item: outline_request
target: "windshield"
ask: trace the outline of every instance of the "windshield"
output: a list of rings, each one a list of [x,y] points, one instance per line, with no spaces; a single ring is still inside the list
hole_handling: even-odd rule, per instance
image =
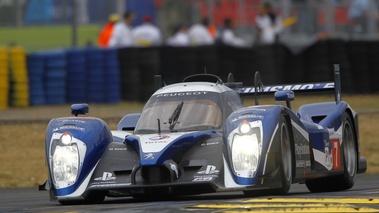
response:
[[[194,95],[172,97],[166,96],[160,96],[152,97],[146,105],[142,113],[135,130],[135,134],[147,134],[158,133],[158,128],[162,132],[198,131],[203,130],[220,128],[222,123],[222,113],[218,103],[220,103],[220,95],[216,93],[208,93],[202,97]],[[212,94],[212,97],[208,96]]]

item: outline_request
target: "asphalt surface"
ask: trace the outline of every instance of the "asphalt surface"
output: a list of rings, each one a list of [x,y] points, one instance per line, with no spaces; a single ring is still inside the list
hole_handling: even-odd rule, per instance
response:
[[[161,201],[138,202],[132,198],[107,198],[102,204],[86,205],[74,205],[64,206],[56,202],[49,201],[49,197],[47,191],[38,191],[37,187],[33,188],[0,189],[0,212],[47,212],[54,213],[71,212],[75,213],[94,212],[104,212],[108,213],[129,212],[135,213],[144,212],[207,212],[241,212],[245,211],[264,212],[379,212],[379,175],[375,175],[359,174],[356,183],[352,189],[346,191],[327,193],[310,193],[304,184],[293,184],[288,195],[284,196],[266,196],[249,198],[238,192],[228,193],[218,193],[192,196],[178,197],[171,200]]]

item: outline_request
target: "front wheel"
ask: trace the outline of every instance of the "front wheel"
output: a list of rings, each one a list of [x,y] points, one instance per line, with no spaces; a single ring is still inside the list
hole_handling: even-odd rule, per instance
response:
[[[290,189],[292,181],[292,151],[291,147],[289,131],[287,123],[285,119],[283,115],[281,121],[279,125],[280,130],[279,135],[280,133],[280,167],[281,177],[282,187],[277,190],[277,194],[287,194]]]

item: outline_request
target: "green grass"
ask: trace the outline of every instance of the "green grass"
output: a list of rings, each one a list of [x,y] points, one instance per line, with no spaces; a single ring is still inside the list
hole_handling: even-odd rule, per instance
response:
[[[0,46],[6,46],[10,44],[10,43],[14,43],[26,49],[28,52],[39,51],[56,49],[69,48],[72,46],[72,33],[70,25],[62,25],[60,26],[36,26],[14,27],[0,27]],[[84,47],[88,42],[92,42],[95,45],[97,45],[97,37],[102,27],[98,25],[80,25],[77,29],[77,47]]]

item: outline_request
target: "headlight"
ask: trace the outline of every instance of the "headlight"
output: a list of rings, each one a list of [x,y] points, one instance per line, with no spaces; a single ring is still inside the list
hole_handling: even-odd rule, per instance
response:
[[[61,139],[60,139],[63,144],[66,145],[70,145],[72,141],[72,137],[70,133],[65,132],[65,133],[62,134]]]
[[[79,154],[77,144],[73,144],[68,146],[64,146],[56,145],[54,153],[52,157],[52,170],[54,181],[56,188],[63,188],[72,185],[76,180],[78,174],[79,166]],[[64,134],[61,139],[63,144],[65,139],[65,142],[67,138],[64,139]]]
[[[241,134],[247,134],[251,132],[251,127],[247,120],[244,120],[241,125],[240,124],[239,130]]]
[[[229,145],[232,164],[234,174],[239,177],[248,178],[255,177],[259,166],[262,150],[263,132],[263,128],[262,121],[260,120],[251,121],[243,120],[238,127],[229,133],[228,138],[228,145]]]
[[[247,135],[243,135],[235,134],[233,138],[231,150],[232,152],[232,159],[234,170],[237,176],[249,178],[250,177],[254,177],[257,169],[260,155],[259,139],[256,133]]]

